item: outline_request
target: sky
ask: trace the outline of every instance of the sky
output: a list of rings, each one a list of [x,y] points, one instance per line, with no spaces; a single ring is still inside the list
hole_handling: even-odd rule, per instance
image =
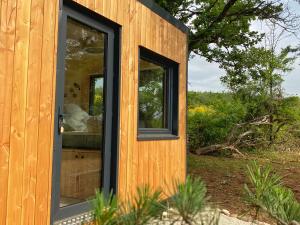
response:
[[[225,72],[219,68],[218,64],[214,63],[208,63],[203,57],[196,56],[189,60],[189,84],[188,86],[189,90],[200,91],[207,91],[218,92],[227,91],[220,81],[221,76],[225,75]],[[293,71],[290,72],[284,75],[283,89],[284,89],[286,95],[300,95],[300,58],[295,62]],[[283,47],[287,44],[298,46],[300,43],[300,30],[299,32],[298,38],[290,35],[286,37],[281,41],[280,45]],[[289,8],[300,15],[300,4],[294,2],[289,2]],[[263,29],[262,25],[257,24],[253,24],[252,27],[253,30],[259,30]]]

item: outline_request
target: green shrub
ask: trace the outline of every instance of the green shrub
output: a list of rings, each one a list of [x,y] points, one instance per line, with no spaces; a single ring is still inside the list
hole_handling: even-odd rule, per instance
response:
[[[281,149],[298,150],[300,145],[300,97],[288,97],[277,99],[271,102],[268,96],[263,93],[258,94],[256,90],[249,90],[244,90],[234,94],[228,93],[192,92],[188,92],[188,138],[189,148],[192,152],[200,148],[212,145],[221,144],[225,144],[247,131],[251,132],[251,136],[245,137],[250,139],[237,147],[241,150],[262,149],[270,148],[276,150]],[[243,126],[236,126],[239,124],[243,124]]]
[[[176,194],[164,201],[161,201],[161,191],[151,191],[148,186],[141,187],[137,189],[137,195],[127,202],[123,204],[118,204],[117,199],[111,194],[106,198],[103,192],[97,191],[95,198],[91,201],[94,217],[94,221],[96,225],[142,225],[153,224],[155,220],[160,218],[164,212],[172,216],[167,219],[172,225],[177,221],[183,221],[190,225],[211,225],[218,224],[219,214],[211,207],[209,207],[208,199],[206,195],[207,191],[205,184],[199,179],[194,179],[188,177],[185,184],[174,181],[173,190]]]
[[[211,94],[212,96],[210,99],[208,94],[205,94],[206,98],[202,103],[198,103],[202,100],[195,101],[198,105],[189,106],[188,121],[188,127],[187,131],[188,133],[189,147],[192,151],[198,149],[196,148],[217,144],[224,143],[229,134],[235,125],[243,121],[246,113],[245,108],[240,102],[232,97],[228,94],[219,95]]]
[[[93,210],[93,214],[95,222],[96,220],[97,225],[114,225],[118,224],[118,218],[117,214],[119,209],[118,210],[118,205],[116,197],[115,197],[111,192],[107,198],[104,193],[97,190],[96,193],[95,197],[92,201],[91,199],[91,203]]]
[[[245,185],[246,202],[255,207],[257,211],[262,210],[268,213],[272,217],[278,221],[278,224],[286,225],[293,221],[300,221],[300,206],[291,190],[283,186],[282,182],[282,178],[272,171],[270,166],[263,168],[259,166],[255,161],[251,166],[248,166],[248,176],[251,186]]]
[[[145,186],[137,189],[137,195],[130,201],[121,207],[121,225],[144,225],[148,224],[151,220],[159,217],[166,208],[160,203],[161,191],[152,192],[148,186]]]
[[[185,185],[178,182],[174,182],[174,187],[176,194],[170,198],[169,202],[170,206],[174,209],[172,212],[175,216],[179,216],[183,221],[190,225],[195,224],[207,224],[205,225],[214,224],[218,224],[218,214],[214,211],[211,210],[208,206],[207,190],[205,185],[202,180],[198,178],[194,179],[188,176]],[[206,216],[198,217],[204,212],[206,211]],[[207,216],[208,213],[210,213],[210,216]]]

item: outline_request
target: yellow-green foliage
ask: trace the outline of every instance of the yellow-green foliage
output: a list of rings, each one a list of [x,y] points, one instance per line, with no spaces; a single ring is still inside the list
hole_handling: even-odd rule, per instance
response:
[[[103,96],[99,94],[96,94],[95,97],[95,102],[99,104],[103,103]]]
[[[188,131],[189,147],[192,151],[200,147],[216,144],[223,143],[227,137],[234,125],[243,121],[245,116],[246,111],[244,105],[238,100],[234,98],[231,94],[225,93],[204,93],[190,92],[188,96],[188,102],[189,106],[188,115]]]
[[[214,114],[215,112],[215,111],[212,107],[204,105],[200,105],[198,106],[197,106],[188,110],[189,114],[193,115],[193,114],[197,113],[210,114]]]

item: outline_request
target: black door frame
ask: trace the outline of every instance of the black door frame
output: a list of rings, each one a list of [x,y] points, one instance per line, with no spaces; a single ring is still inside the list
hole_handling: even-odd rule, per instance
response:
[[[120,79],[120,39],[121,27],[90,10],[72,1],[61,1],[59,16],[59,26],[57,60],[56,91],[54,130],[54,143],[52,179],[51,217],[51,224],[57,221],[90,211],[90,204],[85,202],[61,208],[59,207],[60,197],[60,176],[62,149],[62,136],[59,131],[59,118],[62,113],[64,97],[65,61],[67,21],[68,16],[69,17],[98,30],[106,34],[108,38],[105,51],[106,63],[105,95],[104,130],[104,144],[103,161],[102,184],[102,189],[107,195],[111,190],[116,194],[117,186],[118,156],[119,124],[119,109]]]

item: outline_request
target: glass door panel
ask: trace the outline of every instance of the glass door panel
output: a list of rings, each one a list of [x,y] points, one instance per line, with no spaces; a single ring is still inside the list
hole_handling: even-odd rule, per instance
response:
[[[97,189],[102,188],[103,160],[104,112],[105,93],[104,95],[105,63],[105,52],[107,40],[107,35],[95,29],[77,21],[71,18],[67,18],[66,48],[65,59],[65,72],[64,91],[63,118],[62,149],[60,179],[60,207],[64,207],[83,202],[92,197]]]

